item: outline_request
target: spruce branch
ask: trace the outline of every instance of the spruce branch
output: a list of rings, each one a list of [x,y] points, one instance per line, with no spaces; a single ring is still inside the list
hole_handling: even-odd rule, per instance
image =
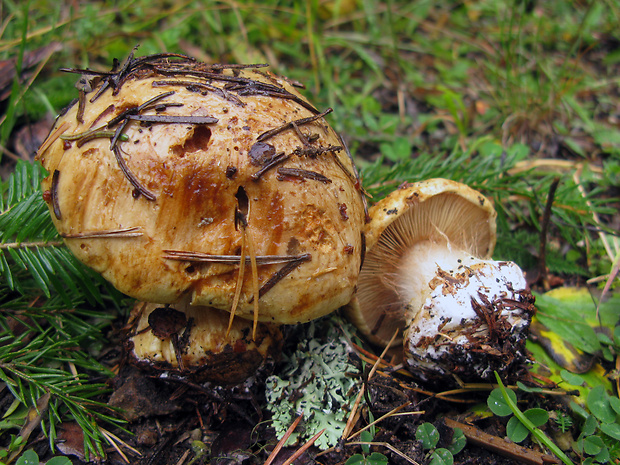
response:
[[[118,429],[125,422],[118,418],[117,412],[105,404],[105,396],[109,389],[106,384],[93,380],[112,377],[111,371],[95,359],[86,349],[93,346],[95,341],[104,342],[102,331],[115,315],[103,316],[90,309],[63,309],[61,297],[53,297],[41,307],[37,307],[21,299],[13,300],[0,314],[0,379],[18,404],[28,409],[36,409],[37,403],[43,396],[49,396],[48,408],[41,420],[41,428],[48,438],[52,451],[57,437],[57,427],[61,423],[71,419],[83,429],[85,450],[92,458],[105,456],[103,445],[107,441],[99,425],[110,425]],[[4,412],[4,421],[0,426],[0,434],[5,430],[20,424],[19,409]]]
[[[47,408],[40,416],[40,425],[54,451],[58,424],[72,420],[83,429],[85,453],[92,459],[105,457],[104,445],[109,442],[99,425],[109,425],[119,430],[123,422],[115,411],[104,403],[108,387],[100,380],[112,377],[111,371],[96,360],[90,350],[105,341],[101,332],[116,315],[104,313],[110,308],[120,308],[122,296],[97,274],[77,261],[64,245],[53,224],[49,210],[43,199],[40,184],[46,173],[40,165],[20,161],[6,182],[0,183],[0,272],[4,278],[0,284],[0,379],[6,387],[5,394],[15,398],[0,425],[0,432],[24,425],[23,409],[36,409],[38,400],[48,397]]]
[[[63,245],[63,241],[34,241],[32,242],[20,242],[4,243],[0,244],[0,249],[8,249],[12,248],[13,249],[26,248],[49,247],[58,247]]]

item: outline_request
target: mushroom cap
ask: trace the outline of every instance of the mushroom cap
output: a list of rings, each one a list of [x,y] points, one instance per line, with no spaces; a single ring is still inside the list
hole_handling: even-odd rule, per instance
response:
[[[132,310],[130,318],[132,333],[128,339],[129,354],[133,363],[144,369],[172,373],[200,381],[208,381],[224,385],[232,385],[240,383],[252,376],[265,362],[278,356],[282,343],[283,337],[277,325],[262,323],[258,325],[255,337],[252,337],[252,321],[240,318],[235,318],[228,333],[229,313],[209,307],[192,306],[187,303],[179,303],[170,308],[162,308],[159,304],[138,302]],[[152,318],[160,310],[160,318]],[[178,366],[181,359],[182,367]]]
[[[236,289],[242,256],[246,257],[237,315],[252,319],[254,300],[251,254],[256,256],[260,321],[284,323],[304,322],[322,316],[347,303],[353,294],[363,252],[361,234],[365,213],[356,171],[341,139],[312,105],[286,80],[260,68],[200,64],[187,58],[152,57],[130,58],[118,73],[103,77],[85,97],[85,105],[76,104],[58,119],[37,157],[50,174],[42,183],[55,225],[73,254],[127,295],[146,302],[175,303],[189,294],[192,305],[214,307],[230,312]]]
[[[347,316],[370,341],[381,346],[386,346],[397,332],[393,345],[401,345],[403,340],[402,333],[411,318],[407,309],[410,299],[400,294],[398,288],[397,275],[409,248],[422,241],[442,241],[478,258],[490,258],[496,242],[496,213],[490,201],[475,190],[459,182],[437,178],[414,183],[404,184],[369,209],[370,220],[365,229],[367,252],[359,278],[356,294],[346,309]]]

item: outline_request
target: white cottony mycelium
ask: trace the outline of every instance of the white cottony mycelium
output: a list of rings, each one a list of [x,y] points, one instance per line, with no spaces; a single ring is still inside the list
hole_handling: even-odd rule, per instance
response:
[[[443,179],[433,179],[412,184],[405,184],[369,209],[370,222],[365,230],[368,250],[359,278],[356,296],[347,308],[348,317],[369,340],[379,346],[403,344],[403,358],[410,371],[421,380],[441,379],[454,374],[466,381],[492,379],[494,370],[504,374],[515,373],[526,362],[525,343],[533,310],[533,300],[523,273],[515,263],[491,260],[496,238],[495,211],[489,201],[478,192],[460,183]]]
[[[441,375],[466,371],[473,372],[482,379],[492,375],[492,367],[481,354],[497,352],[491,345],[494,340],[503,339],[510,340],[513,335],[520,336],[529,324],[529,318],[523,307],[521,295],[527,287],[523,272],[515,263],[479,259],[458,250],[453,250],[449,244],[423,241],[411,248],[401,262],[402,282],[399,286],[403,296],[408,301],[407,309],[411,317],[411,322],[405,331],[404,340],[405,351],[410,355],[407,361],[410,368],[419,371],[423,378],[426,371]]]

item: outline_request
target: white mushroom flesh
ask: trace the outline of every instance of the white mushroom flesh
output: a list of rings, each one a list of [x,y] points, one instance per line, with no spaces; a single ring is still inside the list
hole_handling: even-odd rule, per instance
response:
[[[469,255],[454,253],[447,246],[424,244],[416,249],[424,249],[424,253],[412,253],[407,259],[417,261],[417,269],[433,270],[433,275],[417,293],[407,290],[412,296],[407,307],[413,317],[405,335],[404,343],[408,366],[413,370],[429,371],[440,375],[461,371],[465,368],[473,371],[481,378],[492,376],[491,365],[476,359],[476,352],[487,350],[492,352],[491,342],[495,338],[521,337],[529,325],[529,314],[522,304],[522,296],[527,286],[523,272],[515,263],[478,259]]]

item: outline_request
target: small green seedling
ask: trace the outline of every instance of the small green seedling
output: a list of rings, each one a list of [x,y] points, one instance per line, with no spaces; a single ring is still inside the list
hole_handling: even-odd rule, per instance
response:
[[[569,414],[566,413],[561,410],[556,410],[554,413],[554,419],[557,426],[563,434],[569,431],[573,424],[573,421]]]
[[[530,432],[537,441],[543,444],[567,465],[574,465],[570,459],[539,427],[546,423],[549,417],[548,412],[541,409],[530,409],[524,413],[518,408],[516,394],[512,391],[505,388],[498,373],[494,372],[499,387],[493,390],[488,398],[487,403],[492,412],[499,416],[515,415],[508,421],[513,424],[507,428],[507,434],[510,439],[511,435],[517,439],[522,437],[521,441],[525,439]],[[522,427],[526,429],[527,433],[523,436]]]
[[[416,439],[422,442],[422,447],[426,450],[430,450],[430,460],[429,465],[452,465],[454,462],[454,456],[463,449],[466,444],[466,439],[462,430],[455,428],[451,443],[447,448],[436,448],[440,438],[440,435],[437,429],[433,424],[427,422],[420,425],[416,431]]]
[[[9,455],[17,455],[21,450],[24,446],[24,437],[20,436],[11,435],[10,444],[5,448],[0,450],[0,465],[4,465],[6,460],[9,458]]]
[[[592,388],[586,399],[586,406],[589,412],[575,403],[571,404],[573,411],[584,419],[579,436],[575,444],[575,449],[584,459],[582,464],[608,463],[620,457],[620,401],[617,397],[609,395],[604,386],[600,385]]]
[[[513,415],[513,411],[508,404],[505,399],[500,388],[495,388],[488,397],[487,404],[494,414],[501,417]],[[506,433],[509,439],[515,443],[519,443],[523,441],[529,436],[530,432],[526,426],[515,416],[511,416],[506,427]],[[530,408],[522,414],[537,428],[547,423],[549,419],[549,413],[545,410],[538,408]],[[506,390],[506,394],[516,406],[517,399],[516,394],[510,390]]]
[[[345,463],[345,465],[387,465],[389,462],[388,458],[384,455],[378,452],[371,452],[373,453],[356,454],[352,455]],[[365,446],[369,447],[368,445]]]
[[[389,462],[388,458],[383,454],[376,452],[370,453],[370,447],[376,433],[376,428],[373,424],[369,430],[363,431],[360,434],[360,440],[363,453],[361,454],[354,454],[346,461],[345,465],[387,465]],[[374,423],[374,417],[370,411],[369,414],[369,420]]]

